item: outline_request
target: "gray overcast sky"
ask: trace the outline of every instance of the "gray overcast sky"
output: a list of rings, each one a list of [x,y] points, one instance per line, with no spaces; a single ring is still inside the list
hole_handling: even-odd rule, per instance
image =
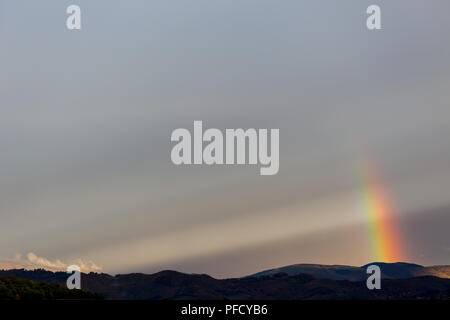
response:
[[[0,261],[22,264],[26,253],[32,252],[51,261],[92,261],[106,272],[151,271],[172,267],[185,272],[206,272],[215,276],[236,276],[291,263],[365,264],[374,258],[368,242],[366,217],[359,206],[361,198],[358,169],[363,154],[369,154],[381,174],[383,186],[394,203],[405,243],[407,260],[424,264],[450,264],[450,240],[445,235],[450,225],[440,208],[450,206],[450,81],[449,2],[445,0],[375,1],[382,7],[382,31],[370,32],[365,28],[366,7],[374,1],[223,0],[167,1],[75,1],[82,9],[82,31],[68,31],[65,26],[66,8],[73,1],[48,1],[0,0]],[[175,167],[170,160],[170,133],[181,126],[192,130],[193,120],[202,120],[207,128],[280,128],[280,172],[277,176],[261,177],[256,166]],[[435,232],[412,232],[420,222]],[[361,246],[348,255],[348,247],[357,242]],[[350,241],[346,230],[356,230]]]

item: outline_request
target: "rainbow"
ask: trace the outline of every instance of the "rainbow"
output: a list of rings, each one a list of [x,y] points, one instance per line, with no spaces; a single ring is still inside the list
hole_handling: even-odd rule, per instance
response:
[[[402,261],[405,259],[404,250],[402,243],[402,237],[400,231],[395,222],[395,211],[387,195],[383,186],[380,182],[380,177],[373,163],[368,157],[364,157],[361,167],[361,177],[363,206],[363,210],[366,216],[368,223],[368,228],[374,259],[379,262],[391,262]]]

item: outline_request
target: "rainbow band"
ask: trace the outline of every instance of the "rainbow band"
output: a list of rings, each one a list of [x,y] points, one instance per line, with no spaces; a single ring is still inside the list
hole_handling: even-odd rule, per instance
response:
[[[378,262],[394,262],[404,260],[404,258],[401,234],[396,225],[393,207],[388,199],[380,182],[379,177],[372,163],[366,159],[363,163],[362,174],[362,195],[364,206],[364,210],[368,220],[368,226],[374,257]]]

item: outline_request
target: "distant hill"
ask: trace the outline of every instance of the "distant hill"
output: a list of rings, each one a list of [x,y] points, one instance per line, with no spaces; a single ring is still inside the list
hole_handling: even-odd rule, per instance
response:
[[[435,266],[425,267],[420,265],[408,263],[384,263],[374,262],[360,267],[340,265],[301,264],[292,265],[263,271],[250,276],[253,277],[257,277],[271,275],[282,272],[289,275],[308,274],[320,279],[359,281],[367,280],[367,274],[366,272],[367,266],[374,264],[380,267],[382,274],[382,278],[393,279],[403,279],[415,277],[430,276],[445,278],[450,278],[450,266]]]
[[[382,280],[382,290],[368,290],[365,281],[367,277],[364,267],[306,265],[291,266],[262,272],[250,277],[218,280],[207,275],[193,274],[186,274],[174,271],[163,271],[153,274],[143,274],[137,273],[113,276],[106,274],[91,273],[82,275],[81,280],[82,289],[102,294],[106,299],[150,299],[154,300],[167,299],[278,299],[394,299],[450,299],[450,279],[440,278],[432,276],[406,277],[406,275],[411,274],[424,267],[407,264],[379,264],[392,277]],[[21,269],[0,271],[0,277],[18,277],[37,281],[64,284],[68,275],[63,272],[53,272],[42,270],[29,271]],[[355,279],[360,276],[364,270],[364,278],[360,281],[339,280],[328,278],[332,276],[345,277]],[[311,274],[299,273],[299,266],[308,272],[319,274],[322,278]],[[445,275],[448,270],[431,267],[435,271]],[[285,269],[292,273],[274,271]]]

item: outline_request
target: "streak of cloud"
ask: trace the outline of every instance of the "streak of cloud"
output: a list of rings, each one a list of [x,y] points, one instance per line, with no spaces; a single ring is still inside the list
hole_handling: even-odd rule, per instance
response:
[[[52,260],[39,256],[32,252],[30,252],[24,256],[18,253],[13,256],[15,257],[8,259],[0,259],[0,269],[16,269],[21,268],[29,270],[38,269],[43,269],[51,271],[66,271],[68,266],[73,265],[78,265],[82,272],[98,272],[102,270],[102,268],[91,261],[84,261],[81,259],[75,259],[69,263],[65,263],[58,259]]]

